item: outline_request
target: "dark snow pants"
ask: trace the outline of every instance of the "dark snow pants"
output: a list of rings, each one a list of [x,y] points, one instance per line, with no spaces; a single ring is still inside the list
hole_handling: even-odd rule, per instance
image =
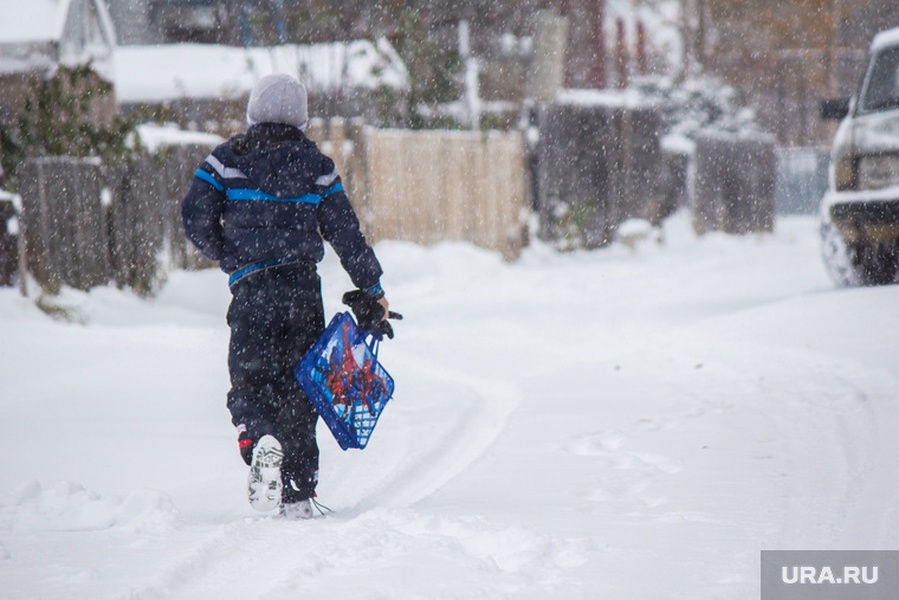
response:
[[[284,451],[282,470],[283,503],[297,502],[313,496],[317,479],[319,452],[315,435],[317,413],[296,382],[293,372],[301,357],[323,332],[324,322],[320,280],[313,262],[304,262],[272,267],[248,274],[230,286],[233,296],[228,312],[228,321],[231,331],[229,354],[229,367],[232,387],[228,395],[228,405],[234,426],[244,423],[252,440],[257,440],[265,434],[273,435],[281,444]]]

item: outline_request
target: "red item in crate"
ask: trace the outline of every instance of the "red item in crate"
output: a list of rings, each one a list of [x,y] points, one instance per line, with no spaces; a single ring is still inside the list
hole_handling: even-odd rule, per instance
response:
[[[334,316],[322,335],[301,360],[294,371],[296,379],[327,425],[342,449],[365,447],[386,404],[392,396],[395,382],[378,361],[379,340],[359,329],[350,313],[344,312]]]

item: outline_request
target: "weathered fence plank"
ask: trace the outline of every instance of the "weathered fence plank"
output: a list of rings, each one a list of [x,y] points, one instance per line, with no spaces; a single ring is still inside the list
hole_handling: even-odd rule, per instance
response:
[[[155,167],[146,160],[139,160],[132,163],[119,164],[109,168],[107,173],[113,198],[109,210],[111,239],[110,250],[113,277],[120,286],[132,288],[143,294],[151,294],[158,284],[158,272],[157,257],[161,244],[161,232],[159,214],[157,209],[159,193]]]
[[[178,144],[166,146],[155,157],[160,178],[159,199],[161,207],[162,233],[164,240],[163,249],[170,268],[193,269],[205,268],[213,265],[184,237],[181,215],[181,203],[193,179],[195,170],[212,149],[212,145],[198,144]]]
[[[84,290],[107,283],[110,271],[106,224],[101,198],[102,183],[101,166],[98,160],[66,157],[46,157],[25,160],[19,168],[19,185],[23,206],[20,222],[26,236],[26,250],[29,269],[41,286],[50,291],[56,291],[65,285]]]
[[[112,237],[111,252],[115,280],[122,286],[128,286],[142,294],[152,294],[160,284],[169,268],[190,269],[212,266],[184,237],[181,221],[181,202],[192,181],[194,171],[211,149],[207,144],[170,144],[160,146],[154,154],[145,155],[141,160],[121,164],[109,170],[110,185],[113,195],[110,211]]]
[[[153,294],[170,268],[197,268],[211,265],[184,239],[180,214],[180,203],[191,181],[194,170],[210,150],[209,145],[195,144],[163,145],[155,154],[146,154],[138,159],[103,167],[98,160],[61,157],[29,159],[20,166],[19,183],[23,207],[19,235],[23,238],[28,269],[44,289],[54,292],[65,285],[84,290],[114,281],[143,294]]]

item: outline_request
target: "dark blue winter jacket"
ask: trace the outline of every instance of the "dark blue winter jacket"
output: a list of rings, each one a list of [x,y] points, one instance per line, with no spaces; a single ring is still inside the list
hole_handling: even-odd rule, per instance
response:
[[[259,269],[297,261],[320,261],[324,255],[323,238],[331,244],[354,284],[361,289],[374,290],[379,288],[381,266],[361,232],[357,217],[346,195],[332,160],[326,156],[297,128],[287,125],[263,123],[251,127],[246,134],[237,136],[213,150],[196,172],[194,181],[182,203],[182,218],[186,235],[206,257],[220,262],[221,269],[231,275],[230,284]]]

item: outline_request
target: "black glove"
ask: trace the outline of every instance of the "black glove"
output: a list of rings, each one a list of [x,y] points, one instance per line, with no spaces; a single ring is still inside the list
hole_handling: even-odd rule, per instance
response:
[[[373,296],[362,290],[357,289],[344,294],[342,300],[344,304],[350,307],[361,330],[370,332],[379,337],[386,335],[391,340],[394,335],[393,329],[387,319],[394,319],[401,320],[403,316],[398,313],[391,311],[385,316],[384,306],[379,303],[379,299],[384,296]]]

